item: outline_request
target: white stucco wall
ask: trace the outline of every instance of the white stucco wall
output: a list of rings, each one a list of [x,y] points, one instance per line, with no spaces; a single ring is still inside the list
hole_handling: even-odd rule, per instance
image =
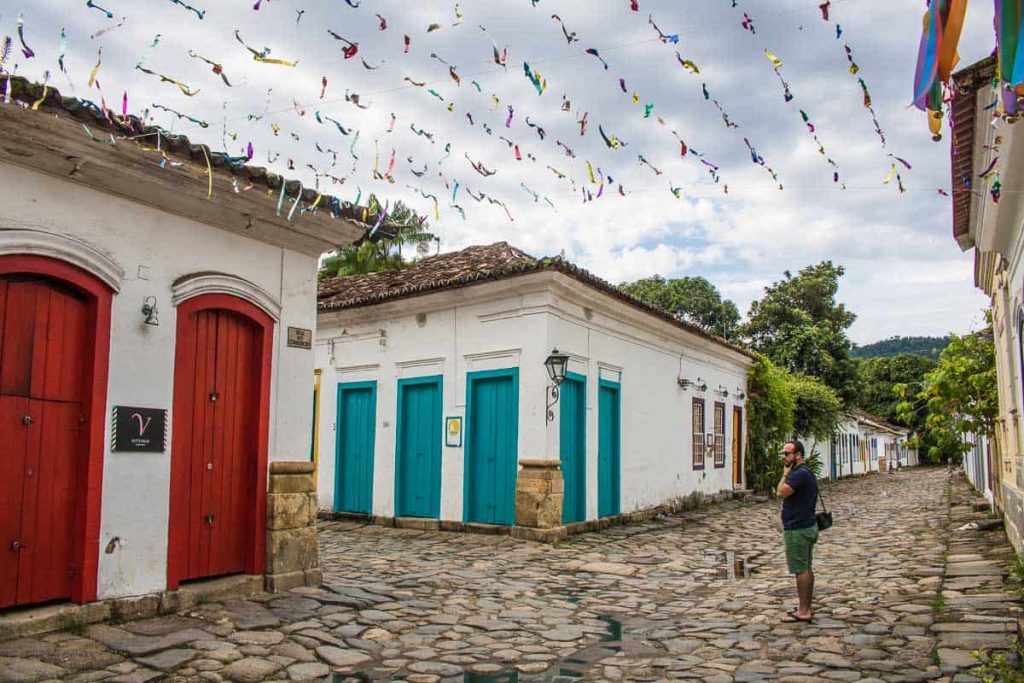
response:
[[[546,372],[543,362],[554,346],[571,357],[569,370],[587,377],[587,519],[597,518],[598,378],[621,378],[621,511],[649,507],[698,490],[710,493],[732,488],[731,416],[737,390],[746,391],[746,357],[641,312],[564,276],[548,272],[365,307],[321,314],[317,330],[316,363],[323,373],[318,472],[319,503],[324,509],[333,509],[336,468],[336,383],[376,379],[378,395],[372,511],[377,515],[394,515],[396,385],[399,378],[443,374],[445,416],[465,416],[466,372],[511,367],[519,367],[519,458],[559,459],[559,421],[545,424]],[[715,468],[710,457],[704,473],[692,472],[691,403],[695,391],[681,389],[675,380],[680,376],[707,381],[706,432],[712,431],[713,405],[716,399],[726,403],[726,467]],[[463,448],[444,447],[442,453],[441,519],[463,520]],[[713,392],[721,384],[731,396],[723,399]]]
[[[176,318],[171,298],[171,283],[183,276],[204,271],[215,271],[236,276],[267,292],[280,306],[273,351],[269,460],[309,458],[313,364],[312,351],[286,347],[285,327],[315,328],[316,259],[49,176],[0,163],[0,229],[24,229],[69,236],[107,254],[125,270],[125,278],[113,300],[101,518],[98,598],[144,594],[165,588],[167,547],[172,412],[168,424],[168,450],[162,454],[110,452],[109,417],[114,405],[123,405],[172,409]],[[156,296],[160,326],[145,326],[140,307],[147,296]],[[119,540],[113,553],[105,554],[104,547],[115,537]]]

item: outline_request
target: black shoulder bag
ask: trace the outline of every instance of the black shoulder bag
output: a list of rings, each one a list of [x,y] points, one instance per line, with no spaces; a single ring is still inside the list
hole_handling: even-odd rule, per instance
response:
[[[816,486],[817,490],[817,498],[821,503],[822,511],[815,514],[816,523],[819,530],[825,530],[831,528],[833,525],[833,515],[826,509],[824,501],[820,493],[820,487]]]

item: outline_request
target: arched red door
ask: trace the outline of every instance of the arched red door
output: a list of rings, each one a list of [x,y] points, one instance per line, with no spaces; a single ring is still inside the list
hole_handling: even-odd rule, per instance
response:
[[[178,309],[172,448],[172,467],[168,570],[169,588],[175,588],[180,581],[236,573],[262,573],[263,565],[267,427],[268,423],[270,347],[273,323],[269,316],[251,304],[227,295],[205,295],[184,302]]]
[[[100,482],[102,471],[102,409],[96,410],[105,393],[111,291],[76,267],[39,256],[9,256],[0,259],[0,501],[0,608],[72,598],[82,603],[95,597]]]

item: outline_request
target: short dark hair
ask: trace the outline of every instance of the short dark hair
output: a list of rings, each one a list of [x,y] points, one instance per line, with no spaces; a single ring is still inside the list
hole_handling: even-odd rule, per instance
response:
[[[786,442],[787,444],[791,444],[796,452],[796,453],[803,457],[805,456],[805,450],[804,446],[801,441],[794,439]]]

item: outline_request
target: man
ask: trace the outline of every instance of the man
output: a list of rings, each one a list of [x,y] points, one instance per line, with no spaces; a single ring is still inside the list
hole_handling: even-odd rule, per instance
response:
[[[812,551],[818,537],[818,530],[815,515],[815,506],[818,493],[816,477],[804,461],[804,445],[799,441],[793,440],[786,443],[782,452],[784,463],[783,473],[777,487],[777,495],[783,499],[782,516],[785,549],[788,569],[796,578],[798,597],[798,608],[787,613],[781,620],[787,623],[801,622],[809,624],[812,620],[811,606],[814,584],[814,577],[812,569]]]

